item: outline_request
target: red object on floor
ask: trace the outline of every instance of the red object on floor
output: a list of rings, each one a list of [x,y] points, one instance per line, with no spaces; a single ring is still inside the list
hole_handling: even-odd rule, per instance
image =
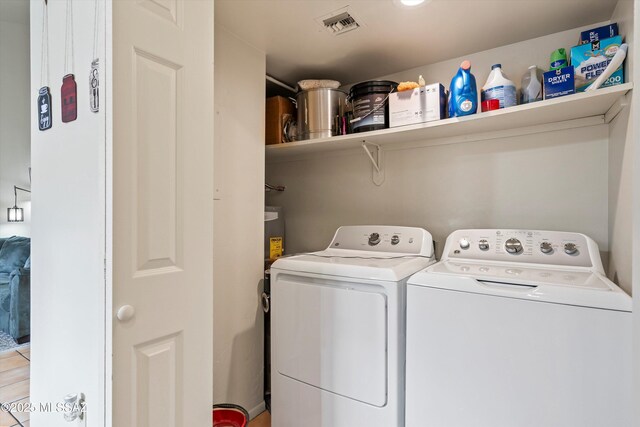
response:
[[[243,408],[237,405],[229,404],[219,404],[213,406],[212,416],[213,418],[213,427],[245,427],[248,425],[249,417],[247,411]]]

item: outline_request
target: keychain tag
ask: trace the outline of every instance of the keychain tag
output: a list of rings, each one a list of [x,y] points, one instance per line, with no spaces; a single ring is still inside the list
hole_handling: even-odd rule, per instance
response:
[[[63,79],[63,83],[61,89],[62,122],[67,123],[76,120],[77,116],[77,86],[73,74],[66,74]]]
[[[99,112],[99,59],[94,59],[91,64],[91,69],[89,77],[90,89],[90,110],[95,113]]]
[[[52,128],[52,113],[51,94],[49,88],[49,66],[48,17],[47,0],[42,3],[42,23],[41,46],[40,75],[41,87],[38,92],[37,103],[37,107],[38,127],[41,132]]]
[[[44,131],[52,127],[51,95],[47,86],[45,86],[39,89],[39,95],[37,100],[38,120],[39,131]]]

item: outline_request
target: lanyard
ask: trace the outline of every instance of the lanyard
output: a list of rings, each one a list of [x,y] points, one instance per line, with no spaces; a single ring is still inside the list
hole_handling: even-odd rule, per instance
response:
[[[64,68],[65,74],[63,78],[63,83],[61,89],[61,108],[62,112],[61,117],[63,123],[67,123],[76,120],[77,116],[77,87],[73,73],[74,65],[74,45],[73,22],[73,7],[72,0],[67,0],[66,6],[65,39],[65,53]]]
[[[67,0],[66,16],[65,27],[65,47],[64,70],[65,75],[69,74],[73,74],[74,58],[74,48],[73,25],[73,15],[72,0]]]
[[[89,78],[89,88],[90,110],[96,114],[99,110],[99,59],[97,53],[99,38],[98,25],[99,27],[99,0],[94,0],[94,34],[93,43],[92,60]]]
[[[40,87],[49,86],[49,54],[48,47],[49,43],[48,36],[48,15],[47,0],[43,0],[42,5],[42,15],[41,48],[41,72]]]

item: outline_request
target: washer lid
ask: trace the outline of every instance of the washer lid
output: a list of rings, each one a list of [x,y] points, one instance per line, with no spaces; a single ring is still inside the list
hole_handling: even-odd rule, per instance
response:
[[[382,281],[400,281],[433,263],[435,259],[421,255],[337,249],[328,249],[326,250],[312,253],[280,258],[272,265],[271,270],[282,270],[352,278]]]
[[[530,300],[536,301],[623,311],[632,311],[632,298],[600,273],[581,268],[550,268],[531,267],[515,263],[485,263],[441,261],[414,275],[408,281],[409,285],[413,285],[457,291]]]

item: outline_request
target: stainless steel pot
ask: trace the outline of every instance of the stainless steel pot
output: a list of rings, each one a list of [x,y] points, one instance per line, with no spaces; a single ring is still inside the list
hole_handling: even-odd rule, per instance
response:
[[[336,89],[324,88],[318,88],[299,92],[296,97],[298,111],[297,113],[298,139],[302,140],[329,137],[337,134],[337,130],[335,127],[335,117],[344,115],[346,105],[346,93]]]

